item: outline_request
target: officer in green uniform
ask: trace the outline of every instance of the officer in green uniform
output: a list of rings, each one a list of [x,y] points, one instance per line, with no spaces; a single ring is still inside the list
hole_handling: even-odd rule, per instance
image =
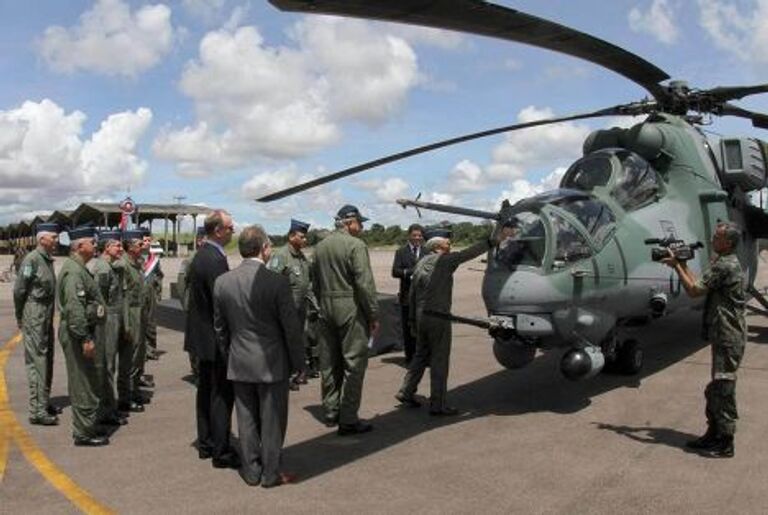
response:
[[[663,262],[676,270],[684,288],[690,297],[706,296],[703,320],[704,338],[710,342],[712,355],[712,378],[705,390],[707,429],[704,435],[686,443],[688,447],[702,451],[713,457],[732,457],[734,453],[734,437],[738,415],[735,394],[737,371],[744,353],[746,338],[744,275],[735,251],[740,239],[741,229],[735,224],[727,222],[718,224],[712,238],[712,247],[716,255],[701,279],[697,279],[684,262],[677,261],[672,253]]]
[[[308,366],[307,377],[318,377],[318,351],[315,338],[309,338],[310,327],[315,325],[318,313],[318,308],[312,287],[310,262],[302,250],[307,244],[306,234],[311,224],[292,219],[287,238],[287,244],[283,247],[274,251],[268,263],[268,268],[287,277],[291,288],[294,304],[299,317],[299,324],[304,330],[305,340],[304,344],[306,361]],[[301,382],[306,384],[306,379],[301,375]]]
[[[367,432],[373,428],[371,424],[358,418],[363,383],[368,361],[368,339],[376,334],[379,327],[376,291],[367,248],[364,242],[355,237],[361,233],[366,220],[355,206],[345,205],[338,212],[336,219],[336,230],[316,246],[312,268],[315,294],[320,307],[319,341],[322,400],[325,413],[325,422],[328,426],[339,425],[338,432],[341,436]]]
[[[132,347],[126,342],[121,340],[120,336],[124,329],[124,263],[121,258],[123,253],[121,231],[101,231],[98,235],[98,246],[100,257],[94,260],[93,274],[106,306],[106,314],[105,323],[97,326],[95,334],[96,352],[96,369],[99,377],[100,393],[100,402],[99,419],[101,423],[111,425],[123,425],[127,423],[118,410],[115,390],[118,375],[124,378],[129,376],[132,357]],[[118,363],[121,370],[118,374]]]
[[[410,319],[416,334],[416,350],[400,389],[395,398],[406,406],[417,407],[421,404],[414,398],[417,388],[427,366],[430,367],[431,392],[430,399],[430,415],[457,415],[459,410],[446,404],[447,383],[452,339],[451,322],[422,314],[426,310],[449,313],[452,305],[453,275],[459,265],[488,251],[495,244],[492,239],[485,240],[459,252],[451,253],[451,241],[452,233],[450,227],[438,226],[425,229],[426,250],[429,254],[418,262],[413,272],[411,286],[409,293]]]
[[[54,343],[53,320],[56,290],[56,281],[52,255],[57,247],[59,228],[55,223],[37,224],[36,230],[37,248],[28,254],[21,263],[14,287],[14,301],[17,324],[21,330],[25,352],[25,362],[29,387],[29,423],[40,425],[58,425],[57,415],[61,410],[49,404],[54,360]]]
[[[105,321],[105,305],[96,282],[86,266],[95,253],[94,235],[96,230],[91,227],[80,227],[69,231],[70,245],[70,255],[64,262],[59,275],[58,296],[60,314],[59,339],[65,355],[68,381],[68,387],[72,410],[73,432],[74,444],[78,446],[93,446],[108,445],[109,439],[101,433],[97,424],[100,386],[96,369],[96,350],[95,335],[96,327]]]
[[[123,243],[124,253],[122,258],[124,266],[124,331],[121,337],[124,345],[130,346],[132,353],[131,366],[127,376],[123,376],[123,366],[118,371],[118,409],[122,412],[144,412],[143,400],[140,395],[138,381],[144,361],[142,350],[144,330],[142,316],[144,301],[144,286],[141,256],[143,247],[143,236],[141,230],[126,230],[123,235]]]
[[[144,278],[146,290],[145,303],[145,316],[146,320],[145,333],[145,340],[146,350],[145,359],[156,360],[160,357],[157,350],[157,305],[162,295],[162,283],[164,275],[160,265],[160,256],[162,252],[159,248],[152,249],[152,237],[149,229],[143,228],[143,235],[144,249],[143,253],[144,263]],[[143,375],[142,368],[142,386],[154,387],[154,383]]]

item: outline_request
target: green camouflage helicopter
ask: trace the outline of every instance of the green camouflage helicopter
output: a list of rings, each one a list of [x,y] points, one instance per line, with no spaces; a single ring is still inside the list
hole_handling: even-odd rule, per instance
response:
[[[712,142],[698,127],[712,115],[751,119],[754,127],[768,128],[768,116],[734,106],[730,101],[768,91],[768,84],[744,87],[722,87],[706,90],[691,89],[683,81],[668,81],[669,75],[654,65],[621,48],[584,33],[519,11],[478,0],[454,0],[447,2],[416,0],[351,1],[347,0],[269,0],[282,10],[377,19],[466,32],[521,42],[575,56],[607,68],[644,87],[653,98],[580,114],[505,126],[433,143],[365,163],[262,197],[260,201],[274,200],[365,170],[431,150],[495,134],[572,120],[619,115],[646,115],[646,120],[631,127],[594,131],[583,144],[583,156],[566,171],[558,189],[510,204],[504,201],[498,213],[403,199],[398,204],[494,220],[507,237],[489,254],[481,291],[489,317],[483,320],[440,312],[432,315],[487,328],[494,341],[494,355],[505,368],[522,368],[534,359],[537,349],[565,348],[560,369],[570,379],[590,378],[605,368],[633,375],[642,368],[643,353],[638,341],[626,338],[627,328],[642,325],[675,311],[700,307],[702,301],[685,295],[675,274],[657,262],[670,249],[698,275],[709,261],[712,233],[719,221],[735,221],[744,231],[738,255],[747,273],[750,292],[767,308],[768,304],[753,287],[757,264],[757,239],[768,237],[768,215],[759,207],[752,205],[749,193],[765,188],[768,168],[768,145],[754,138],[725,138]]]

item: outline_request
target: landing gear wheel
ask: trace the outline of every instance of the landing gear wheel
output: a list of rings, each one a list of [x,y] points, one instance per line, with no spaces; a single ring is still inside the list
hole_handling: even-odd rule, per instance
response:
[[[626,375],[635,375],[642,369],[644,354],[639,342],[631,339],[623,342],[617,350],[616,361],[616,370],[620,373]]]

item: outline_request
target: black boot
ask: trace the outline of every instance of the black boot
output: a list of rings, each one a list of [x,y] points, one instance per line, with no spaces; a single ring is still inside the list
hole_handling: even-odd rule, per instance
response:
[[[685,445],[689,448],[700,450],[710,450],[719,445],[719,439],[715,431],[712,426],[708,426],[707,430],[704,435],[696,439],[687,441]]]
[[[315,357],[310,357],[308,364],[307,373],[307,377],[312,378],[318,378],[320,374],[319,373],[319,359]]]
[[[719,438],[716,446],[710,449],[711,456],[718,458],[732,458],[734,455],[734,439],[733,435],[724,435]]]

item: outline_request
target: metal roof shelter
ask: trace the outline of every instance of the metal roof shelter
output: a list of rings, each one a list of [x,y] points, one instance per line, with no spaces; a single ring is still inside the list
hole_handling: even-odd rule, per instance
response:
[[[41,222],[56,222],[64,226],[76,226],[90,223],[98,227],[115,228],[119,226],[122,213],[117,202],[113,203],[99,202],[88,202],[79,205],[74,211],[58,210],[46,217],[38,215],[32,221],[23,221],[0,228],[0,249],[6,249],[12,244],[21,244],[27,246],[34,246],[34,227]],[[168,221],[172,222],[172,241],[177,250],[177,229],[179,218],[185,216],[193,216],[193,234],[197,227],[197,217],[209,215],[214,210],[203,206],[187,204],[142,204],[138,203],[136,211],[132,216],[133,224],[140,225],[148,223],[151,231],[154,220],[164,220],[164,239],[165,253],[169,252],[169,232]]]

